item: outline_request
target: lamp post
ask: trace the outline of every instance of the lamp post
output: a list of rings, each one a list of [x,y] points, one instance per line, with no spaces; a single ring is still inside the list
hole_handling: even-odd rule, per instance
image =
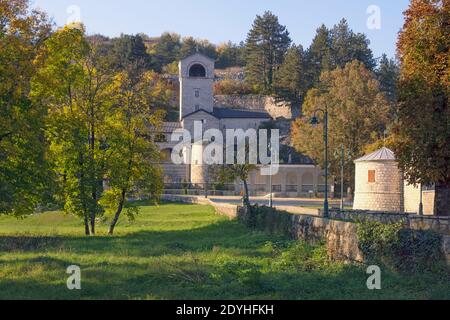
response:
[[[270,153],[271,160],[270,165],[270,171],[269,178],[270,190],[269,207],[272,208],[273,208],[273,173],[273,169],[272,164],[273,166],[272,159],[272,145],[273,144],[269,143]]]
[[[325,189],[324,212],[324,217],[329,217],[329,212],[328,189],[328,109],[326,106],[325,110],[321,109],[317,109],[314,113],[314,115],[312,119],[311,120],[311,124],[312,126],[316,126],[320,124],[317,114],[320,112],[324,113],[323,114],[324,138],[324,143],[325,147],[324,149],[325,183]]]
[[[423,197],[423,186],[424,185],[420,184],[420,198],[419,211],[419,215],[422,216],[424,215]]]
[[[207,179],[205,180],[204,189],[205,195],[205,199],[208,199],[209,185],[208,186],[209,176],[209,164],[207,167]]]
[[[343,144],[341,147],[341,206],[340,204],[341,211],[343,211],[345,207],[344,194],[344,180],[345,162],[345,149]]]

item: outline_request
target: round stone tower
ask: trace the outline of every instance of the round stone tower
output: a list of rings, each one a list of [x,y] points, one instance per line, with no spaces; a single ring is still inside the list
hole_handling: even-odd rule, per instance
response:
[[[383,148],[379,150],[355,161],[356,169],[354,210],[364,210],[394,212],[404,212],[403,189],[403,176],[398,166],[395,155],[389,148]]]
[[[192,147],[191,170],[191,184],[198,186],[203,186],[208,182],[209,170],[209,166],[205,162],[204,155],[204,151],[207,145],[207,141],[201,141],[203,142],[194,143]]]

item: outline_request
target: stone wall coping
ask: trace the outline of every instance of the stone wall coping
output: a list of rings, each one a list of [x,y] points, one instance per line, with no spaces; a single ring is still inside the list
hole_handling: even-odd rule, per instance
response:
[[[432,216],[426,215],[422,216],[417,214],[402,213],[388,212],[376,211],[354,210],[347,210],[341,211],[340,209],[336,210],[334,209],[330,209],[330,213],[335,214],[341,214],[358,216],[363,216],[365,215],[370,216],[374,216],[397,217],[401,217],[413,219],[422,219],[437,220],[450,221],[450,217],[444,216]]]

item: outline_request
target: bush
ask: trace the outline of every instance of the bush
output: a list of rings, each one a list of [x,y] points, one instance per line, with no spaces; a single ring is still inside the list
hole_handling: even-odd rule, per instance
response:
[[[361,250],[369,263],[381,264],[399,271],[415,273],[423,271],[431,271],[441,266],[444,259],[441,248],[441,236],[433,231],[420,231],[405,229],[402,223],[392,224],[385,224],[378,222],[361,222],[358,227],[358,236]]]
[[[214,88],[214,94],[217,95],[246,95],[254,93],[252,87],[243,82],[236,80],[228,79],[226,79],[215,83]]]
[[[310,245],[305,242],[297,242],[286,250],[282,251],[280,255],[274,260],[273,265],[276,269],[299,272],[308,272],[322,270],[330,265],[327,249],[325,245],[315,246]]]
[[[218,267],[216,272],[213,276],[214,279],[221,281],[225,281],[230,282],[235,281],[240,284],[252,289],[260,288],[262,285],[262,274],[259,266],[249,262],[245,261],[228,261],[230,260],[220,261],[220,260],[216,262]]]

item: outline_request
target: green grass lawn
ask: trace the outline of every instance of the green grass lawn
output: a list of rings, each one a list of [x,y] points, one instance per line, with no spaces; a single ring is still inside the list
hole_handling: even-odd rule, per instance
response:
[[[212,207],[205,206],[174,204],[166,204],[159,206],[144,206],[141,215],[133,222],[123,221],[118,225],[116,237],[106,237],[107,221],[99,224],[99,234],[93,238],[86,238],[83,234],[83,227],[78,219],[55,212],[41,214],[22,220],[9,217],[0,217],[0,299],[382,299],[450,299],[450,286],[446,275],[423,274],[407,276],[385,271],[382,280],[383,289],[379,291],[369,291],[366,286],[367,275],[363,267],[328,262],[324,247],[314,247],[261,233],[250,231],[236,222],[215,215]],[[69,291],[66,286],[67,275],[66,270],[69,265],[79,265],[82,270],[82,291]]]

